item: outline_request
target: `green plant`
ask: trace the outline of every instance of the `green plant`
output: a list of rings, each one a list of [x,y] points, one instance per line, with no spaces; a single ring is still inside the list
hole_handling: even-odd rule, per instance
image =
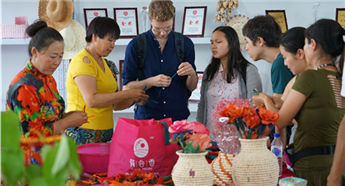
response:
[[[22,134],[19,128],[19,120],[17,115],[13,112],[1,112],[1,173],[2,179],[7,186],[25,185],[26,182],[30,185],[38,185],[43,186],[56,185],[61,186],[65,185],[66,181],[70,174],[72,174],[72,178],[79,180],[82,169],[77,153],[76,145],[73,140],[64,135],[61,138],[61,140],[53,145],[43,145],[41,152],[43,162],[42,166],[33,164],[26,166],[24,164],[24,154],[20,146],[20,138]]]

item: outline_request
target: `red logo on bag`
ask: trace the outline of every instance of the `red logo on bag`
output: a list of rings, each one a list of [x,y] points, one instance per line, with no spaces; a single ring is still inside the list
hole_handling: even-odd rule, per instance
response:
[[[149,151],[149,147],[147,141],[143,138],[139,138],[135,141],[134,146],[134,153],[138,158],[142,158],[146,156],[147,155]]]
[[[127,10],[126,12],[125,10],[123,13],[124,16],[127,16],[128,14]]]
[[[195,16],[197,14],[197,10],[194,10],[193,13]]]
[[[94,12],[94,16],[98,16],[98,12]]]

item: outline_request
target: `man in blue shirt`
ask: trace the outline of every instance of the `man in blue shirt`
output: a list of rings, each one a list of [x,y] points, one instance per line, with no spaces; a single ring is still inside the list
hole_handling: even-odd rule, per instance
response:
[[[151,21],[152,28],[146,32],[146,53],[140,79],[138,76],[139,67],[138,48],[138,39],[134,38],[128,45],[126,49],[124,65],[122,74],[124,89],[135,88],[140,88],[145,89],[150,98],[148,102],[144,105],[138,105],[134,118],[137,119],[151,119],[153,118],[157,120],[165,118],[172,118],[173,121],[178,120],[187,119],[190,114],[188,107],[187,96],[186,98],[185,89],[192,91],[196,88],[197,84],[196,68],[194,63],[195,57],[194,45],[190,39],[184,36],[184,59],[181,64],[175,48],[175,40],[173,31],[172,31],[175,8],[171,0],[166,1],[152,0],[149,7],[149,17]],[[182,79],[186,76],[186,80]]]

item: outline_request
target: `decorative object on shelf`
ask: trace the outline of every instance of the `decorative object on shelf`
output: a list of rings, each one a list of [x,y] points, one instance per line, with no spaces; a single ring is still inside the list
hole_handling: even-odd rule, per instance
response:
[[[114,13],[114,18],[115,20],[119,25],[121,31],[120,36],[120,38],[132,38],[137,36],[139,32],[138,27],[138,19],[137,8],[115,8],[113,9]]]
[[[275,18],[276,22],[278,23],[281,28],[281,32],[284,33],[288,30],[288,26],[287,23],[285,10],[266,10],[266,15],[269,15]]]
[[[198,6],[194,7],[185,7],[184,10],[183,23],[182,28],[182,32],[185,36],[190,37],[203,37],[204,35],[205,30],[205,26],[207,10],[207,6]]]
[[[200,95],[201,87],[202,83],[203,73],[202,71],[197,71],[198,81],[196,89],[192,92],[191,97],[190,96],[189,101],[194,102],[199,102],[200,100],[201,93]]]
[[[107,8],[84,8],[84,14],[85,26],[86,30],[87,28],[90,23],[94,18],[99,16],[102,17],[108,17],[107,10]]]
[[[27,18],[26,16],[22,16],[20,17],[15,17],[15,24],[13,25],[8,25],[10,24],[4,25],[0,25],[0,38],[6,38],[10,39],[17,38],[28,38],[27,34],[25,32],[26,28],[28,27]]]
[[[235,185],[254,185],[259,186],[276,185],[279,177],[279,167],[277,158],[267,147],[267,143],[268,137],[261,138],[268,128],[267,125],[276,122],[279,118],[279,114],[266,109],[262,107],[254,108],[249,105],[247,99],[236,99],[236,101],[226,104],[225,108],[218,114],[222,117],[218,120],[222,121],[227,120],[227,124],[234,125],[236,128],[240,136],[241,148],[241,152],[237,154],[233,162],[232,175]]]
[[[314,6],[312,8],[313,12],[312,10],[313,14],[313,22],[312,23],[316,22],[318,19],[318,15],[319,7],[321,3],[320,2],[316,2]]]
[[[173,136],[170,140],[171,143],[178,143],[183,148],[175,153],[180,157],[174,167],[172,173],[172,178],[176,186],[182,186],[206,185],[210,186],[213,182],[213,174],[211,169],[211,165],[209,165],[205,157],[207,153],[206,148],[211,146],[208,129],[202,124],[197,122],[188,122],[185,120],[180,121],[175,121],[169,128],[169,132],[173,134]]]
[[[344,30],[345,28],[345,8],[337,8],[336,11],[336,20],[343,28]]]
[[[60,33],[62,36],[64,40],[64,52],[63,59],[72,59],[74,56],[76,54],[81,50],[86,47],[87,42],[86,44],[85,36],[86,38],[86,33],[82,25],[78,22],[72,19],[68,26],[60,31]]]
[[[51,27],[59,31],[60,31],[68,25],[72,19],[74,7],[74,4],[72,0],[40,0],[39,3],[38,11],[38,15],[39,19],[45,21],[49,27]]]
[[[232,27],[236,32],[239,38],[240,46],[240,50],[244,50],[246,45],[246,42],[244,37],[242,33],[242,29],[245,24],[246,24],[249,19],[249,17],[247,17],[244,15],[239,14],[237,15],[232,16],[226,21],[225,25],[228,26]]]
[[[261,186],[276,185],[278,180],[279,174],[279,167],[277,158],[272,152],[267,149],[267,143],[268,137],[257,139],[239,139],[241,143],[241,151],[236,157],[233,162],[232,174],[235,185],[252,185]]]
[[[279,180],[279,186],[306,186],[307,184],[307,180],[301,178],[293,177],[288,178],[288,177],[286,178],[282,178],[284,179]]]
[[[148,13],[149,11],[147,7],[145,6],[143,6],[141,10],[140,8],[140,12],[142,12],[142,28],[143,28],[142,32],[145,32],[151,28],[150,19],[149,21]]]
[[[213,160],[211,165],[214,175],[214,181],[220,186],[235,186],[233,180],[231,173],[232,167],[232,163],[236,155],[232,154],[227,154],[223,153],[220,151],[218,156],[217,158]]]
[[[173,169],[172,173],[172,177],[173,181],[176,186],[203,186],[201,185],[209,186],[213,185],[213,174],[211,169],[211,165],[206,160],[205,156],[208,152],[192,153],[183,153],[181,149],[175,153],[179,156],[179,158]]]
[[[222,22],[226,22],[227,18],[230,16],[232,16],[232,11],[236,8],[238,8],[239,4],[239,0],[218,0],[217,4],[217,8],[216,11],[219,12],[214,18],[214,22],[217,22],[218,20],[218,23]]]

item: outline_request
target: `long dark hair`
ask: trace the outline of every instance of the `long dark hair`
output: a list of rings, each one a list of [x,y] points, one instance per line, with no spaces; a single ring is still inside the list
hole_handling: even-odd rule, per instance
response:
[[[227,76],[226,78],[228,83],[232,83],[232,80],[236,79],[236,75],[233,70],[237,70],[241,75],[243,77],[245,73],[242,69],[246,69],[242,67],[244,67],[250,64],[244,57],[241,52],[240,47],[238,36],[236,32],[232,27],[226,26],[221,26],[216,28],[213,32],[213,33],[216,31],[220,31],[224,33],[228,43],[229,47],[228,57],[227,64]],[[207,67],[207,75],[206,80],[210,82],[213,78],[216,72],[218,71],[220,63],[220,59],[215,59],[217,58],[212,57],[210,64]]]
[[[339,23],[333,20],[329,19],[320,19],[312,25],[308,27],[306,31],[305,32],[305,36],[309,44],[313,38],[316,42],[316,43],[320,44],[322,48],[324,53],[321,55],[329,56],[334,59],[340,55],[341,54],[340,60],[339,63],[340,72],[343,73],[344,57],[345,53],[345,49],[344,44],[343,35],[345,35],[345,31],[344,30]]]

